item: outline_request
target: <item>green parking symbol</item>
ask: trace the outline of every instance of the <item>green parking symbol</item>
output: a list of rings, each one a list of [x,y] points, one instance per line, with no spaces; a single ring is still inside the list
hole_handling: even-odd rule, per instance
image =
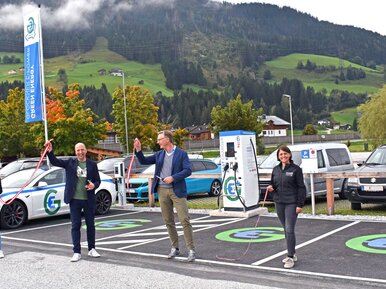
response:
[[[279,227],[254,227],[250,228],[242,228],[234,229],[226,231],[219,233],[214,237],[219,240],[229,242],[239,242],[237,243],[249,242],[258,243],[275,241],[284,239],[286,237],[283,233],[284,229]]]
[[[386,234],[376,234],[374,235],[367,235],[358,237],[351,239],[346,242],[346,246],[354,250],[369,253],[382,254],[386,254]]]
[[[129,229],[137,227],[143,226],[144,223],[148,223],[152,221],[151,220],[143,219],[122,219],[118,220],[111,220],[105,221],[95,222],[95,229],[103,231],[104,230],[116,230]],[[86,224],[82,228],[86,229]]]

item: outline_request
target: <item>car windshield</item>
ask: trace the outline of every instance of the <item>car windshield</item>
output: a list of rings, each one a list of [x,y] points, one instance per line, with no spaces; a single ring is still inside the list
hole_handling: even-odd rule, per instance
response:
[[[366,164],[371,165],[377,164],[375,165],[386,165],[386,149],[378,149],[372,153],[368,159],[367,158]]]
[[[277,150],[276,150],[268,156],[261,164],[259,167],[265,169],[271,169],[280,163],[279,162],[277,159]],[[292,151],[292,159],[294,162],[296,164],[300,166],[301,164],[301,156],[300,151]]]
[[[9,164],[0,170],[0,175],[2,176],[6,176],[13,173],[17,171],[21,168],[22,164],[21,162],[15,161],[10,163]]]
[[[154,174],[155,170],[155,164],[151,165],[143,171],[141,172],[144,174]]]
[[[114,164],[118,162],[121,162],[125,159],[123,158],[110,158],[112,159],[107,159],[103,160],[97,164],[98,168],[98,170],[102,171],[113,170],[114,166]]]
[[[6,177],[1,181],[3,189],[4,188],[21,188],[31,177],[34,171],[34,169],[27,169],[29,170],[24,170],[16,172]],[[34,175],[34,178],[42,174],[46,170],[38,169]]]

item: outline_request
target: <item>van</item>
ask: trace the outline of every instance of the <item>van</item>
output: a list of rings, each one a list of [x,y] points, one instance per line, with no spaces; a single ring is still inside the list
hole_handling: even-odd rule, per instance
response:
[[[346,145],[341,143],[308,143],[304,144],[288,145],[288,146],[292,153],[292,159],[294,163],[302,167],[301,151],[312,149],[316,150],[318,167],[317,173],[326,172],[333,172],[350,171],[354,170],[354,167],[351,155]],[[263,161],[259,167],[259,173],[270,174],[275,166],[279,164],[277,157],[277,150],[275,150]],[[347,180],[342,178],[340,179],[334,179],[334,193],[337,193],[341,199],[346,198],[345,193],[347,190]],[[326,196],[326,182],[325,178],[314,178],[314,192],[316,196]],[[260,193],[260,200],[264,199],[266,188],[270,183],[270,178],[263,178],[259,177]],[[310,178],[304,178],[307,193],[306,197],[310,197],[311,193]]]

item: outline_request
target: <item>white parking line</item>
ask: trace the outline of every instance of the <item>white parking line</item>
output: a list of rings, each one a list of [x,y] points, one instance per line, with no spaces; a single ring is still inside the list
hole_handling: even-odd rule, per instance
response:
[[[37,230],[50,228],[62,226],[71,224],[71,222],[66,222],[62,223],[51,225],[44,226],[31,228],[27,229],[10,231],[4,232],[3,230],[1,233],[2,236],[11,234],[27,232]],[[121,216],[135,214],[140,213],[138,212],[127,212],[129,213],[124,213],[115,215],[111,215],[96,217],[95,220],[99,220],[113,217],[117,216]]]
[[[361,222],[362,221],[356,221],[354,222],[353,222],[343,226],[312,239],[296,246],[296,250],[303,247],[320,240],[338,232],[357,224]],[[268,257],[253,263],[250,265],[258,266],[262,264],[277,258],[287,253],[287,250],[284,250]]]

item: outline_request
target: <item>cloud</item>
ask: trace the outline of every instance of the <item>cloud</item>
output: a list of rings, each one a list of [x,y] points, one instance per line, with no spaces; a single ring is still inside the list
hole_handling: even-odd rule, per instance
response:
[[[107,19],[118,13],[124,13],[129,11],[136,7],[144,7],[150,5],[163,5],[172,6],[176,0],[133,0],[129,1],[121,0],[68,0],[56,7],[41,6],[41,17],[42,27],[52,29],[69,31],[75,29],[88,28],[95,23],[100,22],[96,18],[96,12],[102,10],[104,14],[104,18]],[[0,29],[13,30],[19,30],[23,29],[23,13],[30,11],[35,7],[36,8],[37,4],[31,2],[20,5],[8,4],[0,7]]]

